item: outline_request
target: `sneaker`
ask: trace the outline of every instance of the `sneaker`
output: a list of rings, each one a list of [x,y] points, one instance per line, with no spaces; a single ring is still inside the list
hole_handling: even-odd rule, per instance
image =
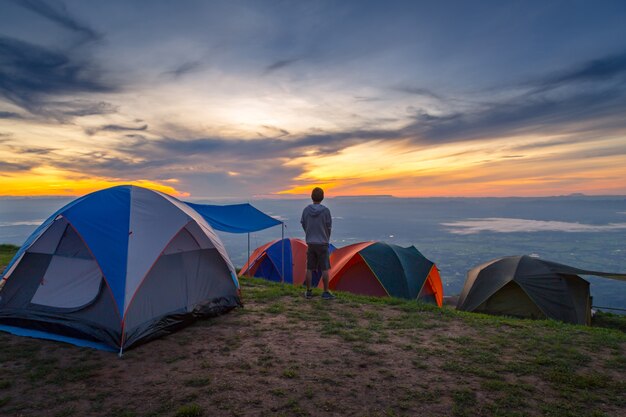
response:
[[[327,300],[331,300],[336,298],[336,296],[329,291],[324,291],[322,295],[322,299]]]
[[[306,299],[310,299],[313,298],[313,294],[312,290],[306,290],[304,294],[304,296]]]

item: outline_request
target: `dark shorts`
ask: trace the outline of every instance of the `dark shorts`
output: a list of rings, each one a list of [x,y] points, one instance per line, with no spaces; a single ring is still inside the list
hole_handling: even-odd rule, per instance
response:
[[[330,269],[329,254],[329,248],[328,244],[312,244],[308,244],[307,255],[307,270],[313,270],[326,271]]]

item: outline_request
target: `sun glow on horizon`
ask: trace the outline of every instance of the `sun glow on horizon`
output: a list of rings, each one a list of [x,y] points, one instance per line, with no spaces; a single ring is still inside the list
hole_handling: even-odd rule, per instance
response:
[[[148,188],[178,197],[187,197],[191,194],[185,192],[181,192],[172,186],[149,180],[142,179],[136,180],[124,180],[119,178],[90,177],[47,167],[38,167],[27,173],[12,175],[4,174],[0,176],[0,196],[78,196],[90,193],[98,190],[121,185],[134,185]],[[176,183],[176,179],[170,179],[163,182]]]
[[[333,155],[306,155],[288,162],[288,166],[303,166],[304,171],[289,188],[279,191],[278,195],[306,195],[315,185],[330,190],[329,195],[392,195],[398,197],[433,197],[456,196],[466,197],[499,196],[545,196],[575,193],[600,194],[621,194],[626,191],[623,184],[614,180],[626,174],[626,167],[620,154],[594,156],[593,151],[599,147],[618,149],[624,138],[614,137],[583,144],[563,141],[565,136],[529,136],[437,145],[431,145],[422,148],[407,141],[379,141],[360,144],[346,148]],[[541,146],[533,146],[548,141],[565,142],[547,151]],[[587,158],[577,158],[575,162],[564,162],[562,158],[574,154],[589,154]]]

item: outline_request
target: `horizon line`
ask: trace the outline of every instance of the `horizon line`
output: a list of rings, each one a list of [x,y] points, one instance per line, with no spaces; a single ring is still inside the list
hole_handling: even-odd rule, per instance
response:
[[[516,195],[494,196],[460,196],[456,195],[444,196],[395,196],[391,194],[377,194],[341,195],[327,196],[325,200],[336,199],[349,199],[366,198],[381,199],[385,198],[400,199],[494,199],[521,198],[557,198],[590,197],[596,198],[607,197],[611,197],[626,198],[626,194],[599,194],[569,193],[571,194],[549,195]],[[310,199],[310,194],[292,194],[288,196],[282,195],[268,194],[266,195],[258,195],[247,197],[223,196],[193,196],[191,195],[182,197],[187,200],[239,200],[243,201],[260,200],[287,200]],[[74,199],[91,193],[86,194],[66,195],[53,194],[45,195],[32,195],[28,196],[20,195],[0,195],[0,199],[34,199],[57,198]]]

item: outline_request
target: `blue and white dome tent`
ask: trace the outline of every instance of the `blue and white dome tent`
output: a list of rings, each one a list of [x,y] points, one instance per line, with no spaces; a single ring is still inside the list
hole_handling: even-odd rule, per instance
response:
[[[17,334],[60,340],[80,345],[122,352],[130,347],[166,334],[199,317],[220,314],[240,305],[239,285],[234,268],[220,239],[204,216],[189,205],[167,194],[135,186],[119,186],[95,192],[74,200],[48,218],[27,240],[6,269],[0,283],[0,329]],[[265,222],[282,223],[258,212]]]

